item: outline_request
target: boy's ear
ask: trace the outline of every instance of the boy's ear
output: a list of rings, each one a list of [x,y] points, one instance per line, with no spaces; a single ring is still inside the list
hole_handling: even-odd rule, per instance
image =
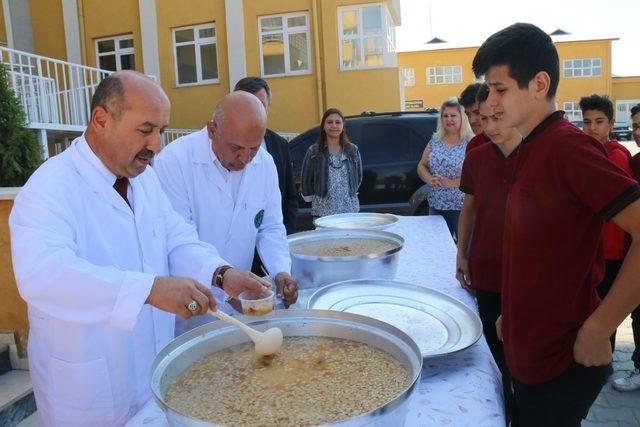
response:
[[[533,92],[535,99],[546,99],[550,89],[551,80],[549,75],[544,71],[539,71],[533,78],[529,83],[529,87]]]

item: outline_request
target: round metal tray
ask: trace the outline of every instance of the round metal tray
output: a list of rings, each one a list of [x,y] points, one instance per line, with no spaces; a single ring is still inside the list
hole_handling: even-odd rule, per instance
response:
[[[390,227],[398,222],[398,217],[392,214],[374,213],[346,213],[340,214],[330,215],[318,218],[313,221],[316,228],[352,229],[365,229],[382,230]]]
[[[315,292],[308,301],[308,308],[340,311],[369,316],[388,323],[404,331],[416,341],[424,358],[440,356],[463,350],[476,342],[482,334],[482,324],[477,314],[458,300],[442,293],[426,287],[398,281],[361,279],[339,282],[324,287]]]

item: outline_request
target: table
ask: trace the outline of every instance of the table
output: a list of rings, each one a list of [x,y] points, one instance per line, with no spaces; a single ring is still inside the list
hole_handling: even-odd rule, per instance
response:
[[[483,336],[476,344],[463,351],[438,358],[429,359],[425,362],[419,386],[410,403],[405,426],[468,426],[477,427],[505,425],[501,377]],[[402,235],[405,240],[405,247],[401,253],[396,279],[430,287],[456,298],[477,312],[474,297],[461,288],[455,277],[455,265],[456,249],[443,218],[439,216],[419,216],[415,217],[403,217],[392,227],[386,230]],[[126,426],[168,427],[163,411],[151,400]],[[314,290],[302,290],[295,308],[306,308],[306,302]]]

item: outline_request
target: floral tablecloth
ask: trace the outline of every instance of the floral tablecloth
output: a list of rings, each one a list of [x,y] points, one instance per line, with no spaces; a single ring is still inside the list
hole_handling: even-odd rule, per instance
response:
[[[485,340],[481,338],[476,344],[463,351],[438,358],[428,359],[424,366],[419,387],[410,404],[405,426],[470,426],[474,427],[501,426],[505,425],[501,380],[501,375],[493,360]],[[430,287],[456,298],[477,312],[477,308],[473,297],[461,288],[455,278],[455,263],[456,249],[442,216],[420,216],[416,217],[401,217],[399,222],[387,230],[402,235],[405,240],[405,247],[401,253],[396,279]],[[126,426],[168,426],[163,413],[154,402],[150,401]],[[313,290],[306,290],[301,292],[296,308],[306,308],[306,303]]]

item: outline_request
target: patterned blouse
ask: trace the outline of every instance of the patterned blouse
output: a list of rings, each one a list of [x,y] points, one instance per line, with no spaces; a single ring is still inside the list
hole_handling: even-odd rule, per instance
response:
[[[443,143],[438,137],[434,136],[427,145],[431,150],[428,160],[428,168],[431,174],[437,174],[452,179],[460,178],[466,149],[468,141],[464,140],[459,144],[453,147],[450,147]],[[463,204],[464,194],[457,188],[436,188],[430,187],[427,196],[430,207],[439,210],[460,210]]]
[[[359,212],[359,203],[357,195],[350,196],[347,165],[347,157],[342,153],[340,154],[329,154],[328,177],[328,183],[327,196],[325,197],[314,195],[312,201],[311,216],[323,216],[342,213],[350,213]]]

